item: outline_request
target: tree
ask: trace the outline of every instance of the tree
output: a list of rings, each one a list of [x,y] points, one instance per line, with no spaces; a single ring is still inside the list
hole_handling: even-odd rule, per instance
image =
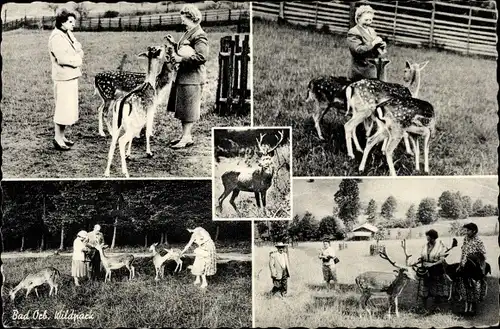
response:
[[[358,183],[362,181],[358,179],[343,179],[339,186],[339,190],[335,193],[334,197],[334,201],[337,203],[339,211],[338,212],[338,216],[344,223],[346,227],[350,232],[357,220],[360,211],[359,188]]]
[[[375,223],[377,214],[376,216],[377,208],[376,201],[373,199],[371,199],[368,204],[365,214],[367,215],[367,221],[372,224]]]
[[[467,218],[468,214],[466,209],[464,209],[463,201],[464,199],[460,192],[453,193],[449,191],[444,191],[441,195],[438,200],[438,205],[441,209],[439,215],[444,218],[456,219],[463,218]]]
[[[84,19],[88,17],[89,11],[85,5],[84,3],[76,3],[74,7],[74,11],[78,13],[80,18]]]
[[[414,204],[411,204],[406,213],[406,227],[410,228],[415,226],[417,218],[416,209],[414,208],[416,208]]]
[[[473,214],[472,204],[472,200],[469,196],[465,195],[466,196],[462,196],[462,206],[464,213],[464,217],[462,218],[467,218]]]
[[[300,221],[298,231],[299,229],[299,236],[301,236],[303,240],[304,240],[308,241],[316,238],[318,234],[319,223],[318,222],[315,218],[310,212],[306,212]]]
[[[301,238],[300,229],[300,225],[301,217],[300,219],[299,215],[295,215],[292,221],[289,226],[288,230],[288,234],[292,237],[293,240],[300,240]]]
[[[483,206],[484,208],[483,202],[481,199],[477,199],[474,203],[472,207],[472,210],[473,216],[482,217],[483,215]]]
[[[394,218],[394,213],[397,207],[397,202],[394,196],[389,196],[383,204],[382,203],[381,210],[381,216],[387,220],[390,220]]]
[[[319,226],[319,236],[332,236],[338,240],[345,238],[346,233],[345,226],[341,220],[333,216],[328,216],[321,219]]]
[[[431,198],[423,198],[420,203],[417,214],[418,219],[423,225],[432,223],[433,222],[437,219],[437,203],[435,199]]]
[[[269,229],[265,222],[261,221],[260,221],[258,222],[257,222],[256,226],[258,234],[261,235],[268,232]]]
[[[462,225],[457,221],[453,221],[452,223],[451,221],[450,227],[448,231],[451,236],[458,236],[460,232]]]
[[[277,220],[279,221],[271,221],[271,226],[270,233],[273,241],[286,241],[288,237],[288,223],[287,221],[283,221]]]
[[[55,15],[59,7],[59,5],[55,3],[49,3],[48,5],[47,3],[47,8],[52,11],[53,11],[53,12]]]
[[[495,206],[490,204],[488,204],[483,207],[482,213],[484,217],[494,216],[498,214],[498,207]]]

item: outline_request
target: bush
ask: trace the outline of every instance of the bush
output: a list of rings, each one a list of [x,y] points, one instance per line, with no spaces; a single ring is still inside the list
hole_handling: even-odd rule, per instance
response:
[[[117,11],[107,10],[109,11],[106,11],[102,17],[105,18],[114,18],[119,16],[119,12]]]

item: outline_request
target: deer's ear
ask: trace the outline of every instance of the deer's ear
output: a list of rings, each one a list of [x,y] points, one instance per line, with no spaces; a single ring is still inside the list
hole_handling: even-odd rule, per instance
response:
[[[266,154],[272,157],[274,156],[275,152],[275,150],[273,150],[269,152]]]
[[[419,65],[421,71],[429,62],[430,61],[426,61],[424,62],[420,64]]]
[[[188,232],[192,233],[195,231],[192,229],[187,229]]]
[[[410,68],[411,66],[410,62],[408,61],[406,61],[405,66],[406,68]]]

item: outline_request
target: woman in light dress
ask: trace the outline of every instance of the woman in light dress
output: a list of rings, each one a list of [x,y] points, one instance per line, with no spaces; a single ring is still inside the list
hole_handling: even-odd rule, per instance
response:
[[[75,286],[80,286],[79,279],[88,277],[88,266],[87,266],[85,253],[89,251],[89,249],[86,244],[87,240],[87,232],[82,229],[77,235],[73,243],[72,266],[71,274],[74,279]]]
[[[181,253],[182,254],[186,252],[194,242],[198,246],[194,249],[195,259],[193,264],[189,267],[193,275],[196,276],[194,283],[196,285],[201,283],[201,288],[206,288],[208,285],[205,277],[215,275],[217,270],[216,253],[216,249],[214,241],[211,238],[208,232],[203,227],[198,227],[196,228],[187,230],[192,234],[189,241]]]
[[[53,143],[56,150],[65,151],[69,150],[74,143],[65,136],[65,127],[74,124],[78,121],[79,112],[78,107],[78,78],[82,75],[81,71],[82,61],[84,55],[81,44],[77,41],[72,32],[75,25],[76,17],[75,13],[69,11],[63,8],[57,12],[55,27],[49,38],[48,46],[52,65],[52,78],[54,85],[55,109],[53,120],[54,122],[54,138]]]

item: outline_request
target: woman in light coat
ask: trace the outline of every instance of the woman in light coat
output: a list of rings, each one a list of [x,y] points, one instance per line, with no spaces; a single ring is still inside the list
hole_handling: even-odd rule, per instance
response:
[[[55,110],[53,119],[55,132],[53,143],[56,149],[62,151],[68,151],[75,143],[65,137],[65,126],[76,124],[79,115],[78,104],[78,78],[82,75],[81,71],[82,61],[84,55],[81,44],[76,40],[72,32],[75,25],[76,15],[63,8],[56,15],[56,19],[55,28],[49,38],[48,46],[52,65],[52,79],[54,83]]]
[[[78,233],[76,238],[73,243],[72,266],[72,270],[71,272],[74,279],[75,286],[80,286],[79,282],[79,278],[86,278],[88,275],[88,270],[87,265],[85,261],[86,260],[85,253],[89,251],[89,250],[86,244],[87,238],[87,232],[83,230]]]
[[[180,254],[185,253],[191,246],[194,242],[197,246],[194,251],[195,257],[194,264],[190,266],[192,274],[196,277],[194,284],[196,285],[201,283],[201,288],[205,288],[208,286],[206,278],[208,276],[216,275],[217,266],[216,257],[216,249],[214,241],[211,238],[208,232],[203,227],[198,227],[196,228],[187,230],[192,234],[188,243]]]

